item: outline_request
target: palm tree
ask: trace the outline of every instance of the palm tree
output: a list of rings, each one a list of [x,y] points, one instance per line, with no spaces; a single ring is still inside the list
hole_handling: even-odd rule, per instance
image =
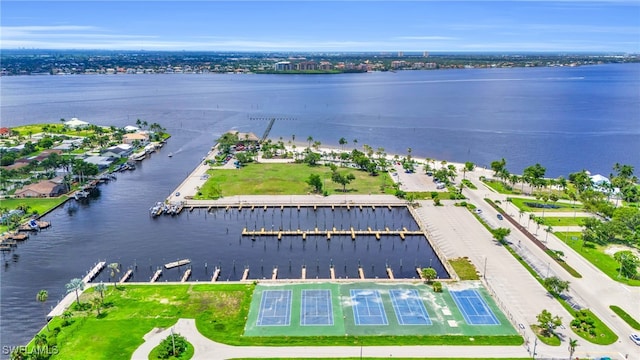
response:
[[[347,140],[343,137],[342,136],[339,140],[339,144],[341,145],[342,149],[343,152],[344,150],[344,145],[348,144],[347,143]]]
[[[49,330],[49,324],[46,318],[46,313],[45,302],[47,301],[48,297],[48,291],[43,289],[44,290],[41,290],[37,293],[36,300],[41,303],[42,303],[45,314],[45,318],[47,329],[48,332]]]
[[[100,298],[96,297],[95,297],[91,299],[91,304],[92,302],[93,307],[95,307],[97,311],[97,316],[100,317],[101,313],[100,314],[100,309],[102,305],[102,301]]]
[[[553,228],[551,226],[547,226],[547,228],[545,228],[546,234],[545,239],[545,243],[547,243],[548,239],[548,237],[549,233],[553,231]]]
[[[569,359],[572,359],[576,348],[578,346],[578,342],[577,339],[575,339],[569,338],[569,342],[568,349],[570,354]]]
[[[107,266],[109,270],[110,268],[110,278],[112,278],[114,283],[114,287],[117,288],[116,277],[116,276],[120,271],[119,266],[121,266],[117,263],[111,263]]]
[[[312,136],[308,136],[307,140],[309,145],[308,144],[308,148],[311,148],[311,144],[313,140],[313,137]]]
[[[80,278],[72,278],[70,282],[66,284],[67,293],[74,291],[75,291],[76,299],[78,305],[80,305],[79,296],[79,291],[80,291],[84,290],[85,284]]]
[[[45,334],[37,334],[34,338],[34,344],[36,348],[41,348],[46,346],[48,342],[47,343],[47,338]]]
[[[101,283],[97,285],[94,287],[95,291],[99,292],[102,302],[104,299],[104,293],[107,289],[107,286],[103,283],[101,281]]]

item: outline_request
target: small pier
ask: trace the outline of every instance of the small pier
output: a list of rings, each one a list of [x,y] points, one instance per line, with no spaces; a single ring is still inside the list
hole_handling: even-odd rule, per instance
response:
[[[191,268],[187,269],[181,279],[181,282],[186,282],[190,276],[191,274],[191,269],[189,269]]]
[[[364,271],[362,267],[360,267],[358,268],[359,278],[361,279],[365,279],[365,276]]]
[[[422,269],[418,267],[417,269],[416,267],[416,270],[418,274],[420,279],[424,281],[425,279],[422,273]]]
[[[331,266],[330,269],[330,276],[331,280],[335,280],[336,278],[335,274],[335,270],[333,266]]]
[[[301,279],[304,280],[306,279],[306,268],[304,265],[302,268]]]
[[[278,268],[276,268],[278,267],[274,268],[272,272],[272,276],[271,278],[272,280],[276,280],[277,278]]]
[[[85,284],[89,283],[92,280],[103,270],[106,264],[106,262],[102,261],[96,264],[87,274],[82,280]]]
[[[122,284],[126,282],[131,276],[133,272],[133,270],[129,269],[122,277],[119,282],[119,284]]]
[[[162,274],[162,270],[160,269],[158,269],[151,278],[150,283],[155,283]]]
[[[241,281],[246,281],[248,278],[249,272],[249,268],[245,268]]]
[[[211,282],[216,282],[220,274],[220,268],[216,268],[211,279]]]
[[[176,267],[188,264],[190,263],[190,260],[188,259],[184,259],[168,263],[163,266],[167,269],[170,269]]]
[[[393,280],[395,279],[394,276],[392,269],[389,267],[387,267],[386,270],[387,274],[389,279]]]

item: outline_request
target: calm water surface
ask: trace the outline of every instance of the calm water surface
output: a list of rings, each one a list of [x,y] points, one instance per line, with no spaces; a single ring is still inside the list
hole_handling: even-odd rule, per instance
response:
[[[276,122],[270,137],[304,141],[310,135],[324,144],[336,145],[340,137],[403,154],[411,146],[414,156],[486,164],[505,156],[510,171],[517,172],[539,161],[553,177],[584,169],[607,175],[616,161],[640,167],[640,64],[568,68],[515,69],[405,72],[314,76],[239,75],[164,75],[3,77],[0,106],[2,126],[58,121],[75,116],[92,123],[121,126],[135,123],[136,118],[164,125],[173,136],[162,151],[141,163],[135,171],[119,174],[118,179],[101,187],[99,196],[85,204],[70,202],[45,217],[53,227],[33,236],[11,253],[2,253],[0,320],[0,345],[17,345],[28,341],[43,324],[42,309],[34,298],[39,289],[48,289],[52,305],[65,294],[64,286],[71,278],[81,276],[98,260],[123,263],[123,268],[135,268],[134,279],[145,282],[159,265],[182,258],[193,259],[193,280],[207,281],[216,266],[222,266],[221,280],[236,279],[247,264],[251,264],[251,278],[269,276],[276,265],[283,276],[297,277],[303,264],[308,268],[308,277],[328,277],[328,268],[332,263],[340,277],[355,277],[358,260],[369,277],[383,277],[386,264],[402,277],[411,277],[415,264],[437,266],[423,238],[352,240],[308,237],[307,241],[286,237],[280,242],[265,238],[241,238],[237,230],[260,223],[277,226],[279,213],[219,212],[209,214],[198,210],[175,217],[150,218],[147,211],[154,202],[165,198],[195,166],[219,135],[231,128],[262,134],[270,117],[287,118]],[[381,221],[397,226],[414,226],[401,212],[374,215],[365,212],[349,222],[373,225]],[[292,220],[292,227],[338,220],[328,214],[295,213],[281,221]],[[161,280],[177,280],[184,268],[167,271]]]

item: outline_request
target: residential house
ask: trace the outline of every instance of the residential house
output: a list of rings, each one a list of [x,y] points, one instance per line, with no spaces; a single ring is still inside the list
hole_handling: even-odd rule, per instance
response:
[[[0,130],[0,137],[9,137],[11,133],[11,130],[9,128],[5,127],[1,127]]]
[[[84,162],[96,165],[100,171],[102,171],[108,168],[113,163],[114,159],[114,158],[103,156],[90,156],[82,160],[84,161]]]
[[[21,198],[49,197],[55,197],[65,193],[66,187],[60,177],[49,180],[43,180],[37,183],[28,185],[19,190],[15,191],[15,196]]]
[[[116,158],[116,159],[130,156],[132,152],[132,146],[127,144],[122,144],[120,145],[112,146],[101,151],[100,155],[103,157]]]
[[[142,145],[147,145],[145,144],[149,142],[149,137],[147,134],[141,133],[129,133],[123,135],[123,142],[126,144],[132,144],[137,141]]]
[[[64,121],[64,125],[72,129],[82,129],[88,127],[90,124],[87,122],[80,120],[79,119],[74,117],[74,118],[65,122]]]

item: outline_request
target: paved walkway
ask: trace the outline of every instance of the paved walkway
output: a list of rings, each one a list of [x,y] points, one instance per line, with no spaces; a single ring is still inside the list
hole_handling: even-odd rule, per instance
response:
[[[448,357],[454,354],[458,357],[476,358],[489,356],[498,358],[503,357],[528,357],[527,351],[522,346],[483,346],[479,347],[469,346],[368,346],[364,347],[346,346],[293,347],[231,346],[212,341],[200,334],[196,328],[194,319],[179,319],[175,325],[168,329],[154,329],[144,336],[145,342],[132,354],[132,360],[146,360],[151,350],[170,335],[172,331],[185,337],[194,347],[194,353],[193,360],[204,360],[238,358],[313,358],[376,357],[406,357],[411,358]]]

